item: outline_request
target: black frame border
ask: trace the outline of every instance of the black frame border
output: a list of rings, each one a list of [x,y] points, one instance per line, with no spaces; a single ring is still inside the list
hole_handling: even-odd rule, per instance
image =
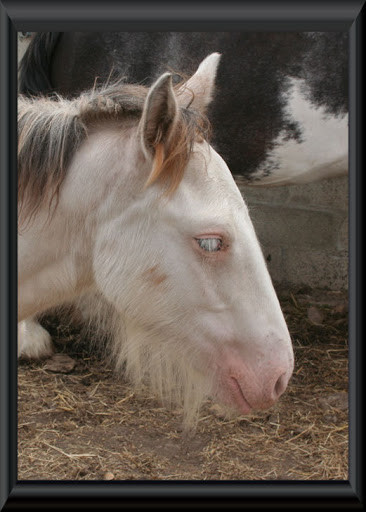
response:
[[[0,339],[0,509],[8,510],[43,509],[53,508],[63,510],[71,506],[83,509],[97,510],[107,508],[174,508],[181,509],[194,505],[199,508],[253,508],[258,510],[293,509],[309,510],[315,506],[323,510],[363,510],[363,435],[362,366],[363,361],[362,336],[362,226],[361,213],[363,180],[361,175],[363,159],[362,148],[363,119],[362,114],[363,75],[362,46],[364,35],[364,0],[305,0],[289,1],[249,0],[221,2],[154,0],[153,4],[146,1],[106,0],[102,2],[77,0],[0,0],[0,41],[1,61],[0,84],[0,230],[1,234],[0,297],[1,304]],[[17,418],[16,395],[17,381],[16,358],[17,264],[16,147],[17,31],[70,31],[75,30],[115,30],[128,31],[185,30],[220,31],[231,30],[290,31],[303,30],[348,31],[350,36],[350,254],[349,263],[350,315],[350,460],[348,481],[267,481],[223,482],[212,481],[168,482],[131,481],[121,482],[34,482],[17,480]]]

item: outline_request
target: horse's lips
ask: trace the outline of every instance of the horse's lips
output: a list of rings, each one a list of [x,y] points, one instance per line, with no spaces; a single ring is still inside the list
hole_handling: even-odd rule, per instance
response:
[[[248,414],[251,412],[252,408],[246,399],[240,386],[238,382],[234,377],[230,377],[228,384],[230,388],[232,398],[235,404],[242,414]]]

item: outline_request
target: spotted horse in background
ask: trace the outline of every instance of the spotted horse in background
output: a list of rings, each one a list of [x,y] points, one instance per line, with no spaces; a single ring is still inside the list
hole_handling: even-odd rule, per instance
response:
[[[227,163],[233,175],[252,185],[261,186],[305,183],[348,173],[348,34],[344,32],[278,32],[274,33],[228,32],[76,32],[55,33],[48,32],[35,34],[21,63],[20,72],[20,93],[30,95],[46,94],[57,92],[67,96],[73,96],[95,84],[111,78],[124,76],[128,82],[139,82],[149,86],[165,69],[178,70],[189,77],[204,57],[211,52],[220,52],[222,56],[217,76],[217,88],[214,99],[209,108],[208,115],[213,127],[213,145]]]

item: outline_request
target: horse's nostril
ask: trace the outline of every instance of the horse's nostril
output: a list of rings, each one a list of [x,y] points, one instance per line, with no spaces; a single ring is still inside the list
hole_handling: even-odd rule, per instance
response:
[[[279,398],[280,395],[285,391],[287,384],[287,382],[286,373],[283,373],[279,378],[276,383],[274,389],[274,395],[275,399]]]

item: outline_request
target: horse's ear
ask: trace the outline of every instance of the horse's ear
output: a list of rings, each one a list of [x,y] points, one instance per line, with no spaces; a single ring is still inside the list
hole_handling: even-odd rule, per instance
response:
[[[203,112],[207,106],[213,99],[216,74],[221,55],[218,53],[212,53],[203,60],[199,66],[196,72],[178,91],[177,99],[180,106],[185,107],[191,106]]]
[[[139,128],[141,136],[142,146],[144,152],[147,157],[152,157],[158,144],[167,144],[173,132],[178,112],[178,107],[174,91],[172,85],[172,75],[169,73],[164,73],[151,87],[146,98],[141,119]]]

